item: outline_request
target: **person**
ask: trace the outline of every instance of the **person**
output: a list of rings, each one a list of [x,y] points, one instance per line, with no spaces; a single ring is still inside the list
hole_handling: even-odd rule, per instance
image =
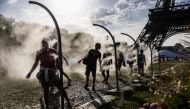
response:
[[[138,56],[138,62],[139,72],[142,77],[144,74],[144,66],[146,66],[146,62],[145,55],[142,53],[144,52],[141,48],[140,53]]]
[[[102,64],[102,76],[104,77],[103,82],[103,83],[108,84],[109,74],[110,67],[112,63],[112,55],[109,51],[105,51],[107,52],[103,53]]]
[[[97,60],[99,60],[100,66],[100,70],[101,68],[101,53],[98,51],[101,49],[101,45],[100,43],[96,43],[95,45],[95,49],[90,49],[87,55],[77,62],[80,63],[82,60],[84,64],[86,60],[86,69],[85,73],[86,77],[86,85],[83,87],[86,89],[88,88],[89,78],[90,72],[92,72],[93,82],[92,90],[95,91],[95,87],[96,75],[96,68]]]
[[[71,80],[68,75],[64,72],[63,71],[63,75],[67,78],[68,82],[68,84],[66,85],[70,86],[71,84]],[[56,41],[52,47],[53,49],[57,51],[58,54],[57,43]],[[63,58],[65,61],[67,65],[69,65],[67,60],[63,55]]]
[[[117,53],[118,54],[117,57],[117,67],[119,75],[120,78],[121,76],[121,70],[122,64],[125,68],[126,67],[124,55],[119,49]]]
[[[133,67],[135,60],[133,59],[134,55],[129,55],[128,57],[130,58],[127,60],[127,64],[129,64],[130,72],[130,76],[133,72]]]
[[[47,109],[48,109],[49,105],[49,87],[51,84],[55,85],[58,89],[64,96],[67,101],[69,107],[71,107],[71,105],[69,99],[65,90],[61,84],[61,82],[57,73],[56,64],[56,60],[54,56],[54,54],[58,54],[57,53],[54,49],[49,48],[48,39],[46,38],[44,38],[41,43],[42,44],[42,48],[36,52],[36,57],[35,61],[31,69],[27,75],[26,74],[26,79],[29,79],[33,71],[35,70],[39,63],[40,61],[40,69],[36,76],[39,81],[40,82],[43,89],[44,94],[44,98],[46,106]]]

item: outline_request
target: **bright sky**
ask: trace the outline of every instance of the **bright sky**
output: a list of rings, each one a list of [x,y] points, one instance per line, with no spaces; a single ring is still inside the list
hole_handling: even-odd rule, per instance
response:
[[[36,0],[46,6],[52,11],[56,18],[60,26],[66,29],[70,32],[76,32],[81,31],[89,33],[95,36],[97,40],[107,35],[108,34],[97,27],[93,27],[91,23],[96,23],[101,24],[109,28],[118,41],[122,39],[131,42],[131,41],[124,36],[120,35],[121,32],[127,33],[137,38],[140,33],[148,20],[148,9],[155,7],[156,0]],[[27,0],[0,0],[0,13],[7,17],[12,17],[16,19],[16,21],[22,21],[39,23],[44,25],[48,25],[55,26],[51,19],[47,12],[38,6],[29,4]],[[179,42],[180,38],[176,40],[172,38],[171,42],[167,42],[163,45],[172,45],[177,42]],[[188,1],[186,0],[176,0],[177,2],[182,1]]]

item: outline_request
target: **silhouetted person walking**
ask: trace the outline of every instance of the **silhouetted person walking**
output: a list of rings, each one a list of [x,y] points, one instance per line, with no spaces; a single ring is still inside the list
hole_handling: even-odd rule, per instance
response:
[[[141,76],[144,76],[144,66],[146,66],[146,62],[145,55],[142,53],[144,52],[141,48],[140,53],[138,56],[138,62],[139,72]]]
[[[68,82],[68,85],[66,86],[70,86],[71,84],[71,80],[68,75],[64,72],[63,71],[63,75],[67,78]],[[55,49],[58,53],[57,46],[57,42],[55,42],[54,46],[53,44],[53,49]],[[67,60],[63,55],[63,58],[65,61],[67,65],[69,65]]]
[[[122,64],[125,68],[126,67],[124,54],[119,50],[117,52],[117,65],[119,76],[120,78],[121,76],[121,70]]]
[[[42,48],[36,52],[36,57],[35,61],[30,71],[26,76],[27,79],[30,78],[31,75],[34,70],[35,70],[39,63],[40,61],[40,70],[37,74],[36,76],[41,84],[42,87],[44,92],[44,98],[46,106],[47,109],[48,109],[49,103],[49,88],[50,84],[52,84],[56,86],[61,93],[63,93],[64,96],[67,102],[69,107],[71,107],[71,105],[69,99],[65,90],[61,84],[57,71],[56,66],[56,60],[54,56],[56,54],[57,56],[57,52],[53,49],[49,48],[48,40],[46,37],[46,39],[44,38],[41,43],[42,43]],[[63,66],[58,66],[61,67]]]
[[[130,76],[133,72],[133,67],[135,60],[133,59],[134,55],[129,55],[128,58],[130,59],[127,60],[127,64],[129,64],[130,74]]]
[[[110,67],[112,63],[112,54],[110,52],[106,51],[107,52],[103,53],[102,64],[102,75],[104,78],[103,83],[109,84],[108,83],[109,75]]]
[[[86,72],[85,70],[86,77],[86,84],[84,88],[86,88],[84,89],[88,88],[89,78],[90,72],[92,72],[93,82],[92,90],[95,91],[95,87],[96,75],[96,68],[97,60],[99,60],[100,66],[100,70],[101,68],[101,53],[98,51],[101,49],[101,45],[100,43],[96,43],[95,45],[95,49],[90,49],[88,53],[85,57],[78,61],[79,64],[82,60],[85,65],[86,63]]]

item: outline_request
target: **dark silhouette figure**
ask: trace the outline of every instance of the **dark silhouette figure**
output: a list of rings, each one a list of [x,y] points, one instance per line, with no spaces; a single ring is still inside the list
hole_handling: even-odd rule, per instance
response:
[[[70,86],[71,84],[71,80],[68,75],[64,72],[63,71],[63,75],[67,78],[68,82],[67,86]],[[56,41],[52,48],[55,49],[58,53],[57,47],[57,43]],[[65,61],[67,65],[69,65],[67,60],[63,55],[63,58]]]
[[[61,93],[63,93],[64,96],[67,102],[69,107],[71,107],[71,105],[69,99],[65,90],[61,84],[59,77],[57,73],[56,62],[56,58],[55,60],[54,54],[58,55],[57,54],[57,52],[53,49],[49,48],[48,39],[46,38],[45,37],[42,41],[42,48],[36,52],[36,58],[34,63],[30,71],[26,76],[27,79],[29,79],[33,71],[35,70],[39,63],[40,61],[40,70],[37,74],[36,76],[41,84],[42,88],[43,88],[45,104],[46,104],[46,108],[48,109],[49,103],[49,86],[51,85],[55,85]]]
[[[127,61],[128,66],[129,64],[130,74],[130,76],[133,72],[133,66],[135,61],[136,60],[132,58],[136,56],[134,55],[129,55],[129,59]]]
[[[134,60],[128,60],[128,62],[127,63],[129,64],[130,72],[130,76],[133,72],[133,68]]]
[[[116,53],[118,53],[117,58],[117,66],[119,75],[121,78],[121,70],[122,64],[125,68],[126,67],[124,55],[121,51],[117,50],[119,51]]]
[[[145,55],[142,53],[145,51],[141,50],[140,49],[140,54],[138,56],[138,62],[139,72],[141,76],[144,76],[144,66],[146,66],[146,62]]]
[[[102,62],[102,74],[104,78],[103,83],[109,84],[108,83],[109,75],[110,67],[112,63],[112,54],[110,52],[106,51],[103,55]],[[106,73],[106,74],[105,75],[105,73]]]
[[[95,45],[95,49],[90,49],[88,53],[85,57],[78,61],[79,64],[82,60],[84,65],[85,63],[86,65],[86,72],[85,70],[86,78],[86,84],[84,88],[86,89],[88,88],[89,78],[90,72],[92,72],[93,82],[92,90],[95,91],[95,87],[96,75],[96,68],[97,60],[99,60],[100,66],[100,70],[101,68],[101,52],[100,54],[99,49],[101,49],[101,45],[100,43],[96,43]]]

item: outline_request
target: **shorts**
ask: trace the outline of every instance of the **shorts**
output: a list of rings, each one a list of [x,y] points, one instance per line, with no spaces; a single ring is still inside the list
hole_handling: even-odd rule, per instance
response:
[[[89,76],[90,74],[90,72],[92,72],[92,76],[95,77],[96,75],[96,66],[91,67],[93,66],[86,66],[86,70],[85,75]]]
[[[59,81],[60,79],[56,69],[48,69],[48,80],[51,81]],[[40,70],[37,74],[36,76],[37,78],[40,82],[44,82],[47,81],[45,75],[45,70],[43,69],[44,70]]]
[[[144,64],[140,64],[138,65],[139,69],[139,70],[143,70],[144,72]]]

